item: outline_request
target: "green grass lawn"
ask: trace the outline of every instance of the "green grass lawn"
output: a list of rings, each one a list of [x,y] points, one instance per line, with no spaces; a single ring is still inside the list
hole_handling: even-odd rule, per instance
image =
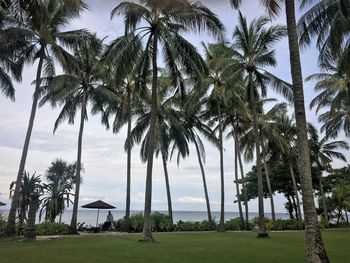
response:
[[[197,262],[201,263],[210,262],[277,262],[290,263],[303,262],[304,250],[304,232],[271,233],[271,239],[257,239],[254,233],[230,233],[185,233],[155,234],[156,242],[152,243],[141,243],[137,241],[140,235],[87,237],[67,238],[45,241],[0,241],[0,262],[5,263],[16,262],[27,263],[82,262],[114,262],[160,262],[164,263],[179,262]],[[335,231],[324,231],[323,234],[328,254],[332,263],[337,262],[341,263],[350,262],[350,230],[337,230]]]

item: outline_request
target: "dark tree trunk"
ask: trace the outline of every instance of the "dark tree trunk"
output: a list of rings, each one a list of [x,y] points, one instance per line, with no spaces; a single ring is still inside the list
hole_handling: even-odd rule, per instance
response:
[[[219,135],[220,165],[220,172],[221,192],[221,205],[220,216],[220,220],[218,228],[218,232],[225,232],[225,199],[224,176],[223,157],[223,141],[222,128],[221,109],[221,99],[218,103],[218,107],[219,127]]]
[[[289,45],[290,54],[291,72],[294,89],[294,102],[297,131],[298,160],[302,183],[303,204],[305,220],[306,245],[305,262],[310,263],[318,262],[327,263],[330,261],[329,260],[324,247],[314,202],[313,190],[312,185],[311,168],[309,147],[307,133],[305,109],[302,72],[301,67],[299,48],[298,38],[296,26],[295,11],[295,5],[294,0],[285,0],[286,6],[286,11]]]
[[[75,191],[73,207],[72,216],[70,225],[69,229],[71,234],[76,234],[78,233],[77,228],[77,219],[79,200],[80,189],[81,175],[81,165],[82,145],[83,135],[85,120],[86,113],[87,97],[88,87],[84,87],[81,108],[80,124],[79,131],[78,140],[77,161],[76,166],[75,187]]]
[[[256,164],[257,168],[258,184],[258,199],[259,215],[259,219],[258,226],[259,228],[257,236],[260,237],[268,237],[268,233],[266,231],[265,221],[264,214],[263,188],[262,171],[261,164],[260,141],[260,137],[258,123],[256,105],[256,101],[254,92],[253,79],[252,72],[249,72],[249,87],[251,104],[252,108],[253,122],[253,126],[255,138],[256,157],[257,161]]]
[[[319,185],[321,197],[322,198],[322,202],[324,213],[325,225],[326,223],[325,227],[328,228],[329,226],[328,209],[327,210],[326,197],[324,191],[322,179],[322,174],[320,174],[319,177]]]
[[[293,210],[293,205],[292,203],[289,195],[287,195],[287,201],[288,199],[287,208],[288,212],[290,217],[290,219],[295,219],[294,215],[293,214],[294,208]]]
[[[295,198],[295,195],[292,195],[293,207],[293,208],[295,212],[296,218],[298,221],[302,221],[300,218],[299,212],[298,211],[300,210],[298,210]]]
[[[154,241],[152,234],[151,223],[151,216],[152,194],[152,172],[153,168],[154,148],[155,143],[156,139],[156,130],[157,108],[157,90],[158,74],[157,57],[158,39],[156,35],[153,35],[153,42],[152,65],[153,78],[152,81],[152,89],[151,112],[150,127],[147,136],[147,167],[146,184],[145,197],[144,218],[144,222],[143,233],[140,241]]]
[[[131,110],[131,92],[132,91],[128,90],[128,117],[127,138],[127,177],[126,198],[126,208],[124,221],[124,225],[125,225],[123,230],[127,232],[130,232],[130,212],[131,192],[131,145],[130,141],[131,129],[131,119],[132,115]]]
[[[25,167],[30,141],[34,123],[38,102],[40,94],[41,74],[44,60],[45,50],[45,46],[42,46],[39,52],[39,57],[40,55],[36,76],[36,85],[33,97],[33,100],[29,122],[26,134],[24,145],[22,152],[19,169],[18,171],[15,188],[14,194],[12,198],[11,206],[5,231],[5,235],[12,236],[16,235],[16,226],[15,228],[16,220],[16,212],[18,208],[20,193],[21,184]]]
[[[239,152],[238,143],[238,138],[237,133],[236,133],[233,128],[234,139],[234,143],[235,147],[234,151],[235,159],[235,181],[234,179],[236,190],[236,194],[239,212],[240,217],[240,221],[241,229],[245,229],[245,223],[242,208],[241,197],[240,188],[239,190],[238,171],[238,156]]]
[[[271,186],[270,179],[269,171],[266,159],[264,144],[262,142],[261,144],[262,154],[264,166],[266,179],[267,186],[269,194],[270,202],[271,209],[272,221],[275,221],[276,219],[275,212],[274,201],[273,194]]]
[[[242,159],[239,151],[238,153],[238,157],[240,168],[242,183],[242,188],[244,200],[245,212],[245,226],[246,230],[249,230],[249,213],[248,200],[247,193],[245,185],[245,179],[243,165]],[[240,147],[239,146],[239,140],[237,146],[239,150]]]
[[[173,226],[173,217],[172,204],[170,188],[169,178],[168,173],[167,164],[167,160],[165,155],[162,151],[162,159],[164,172],[166,188],[167,195],[168,209],[169,221],[171,226]]]
[[[290,159],[289,162],[289,166],[291,178],[292,178],[293,190],[296,197],[296,203],[297,215],[297,219],[300,221],[302,221],[302,216],[301,211],[300,200],[297,186],[295,176],[293,165]]]
[[[203,185],[205,196],[207,209],[208,219],[209,225],[211,229],[214,225],[213,224],[212,218],[210,205],[208,192],[207,187],[206,178],[204,169],[201,157],[200,152],[196,139],[194,138],[193,142],[194,142],[196,149],[199,165],[201,170]]]

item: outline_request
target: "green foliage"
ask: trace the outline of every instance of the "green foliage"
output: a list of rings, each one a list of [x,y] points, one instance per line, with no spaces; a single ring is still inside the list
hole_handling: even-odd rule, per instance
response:
[[[241,230],[241,222],[239,217],[231,219],[230,220],[225,222],[225,229],[229,231],[236,231]]]
[[[69,226],[66,224],[61,223],[43,222],[43,223],[36,225],[36,231],[37,235],[65,235],[69,233]]]
[[[4,215],[0,213],[0,233],[3,232],[6,226],[6,222],[7,223],[4,216],[2,216]]]
[[[212,230],[212,228],[207,220],[202,221],[198,222],[183,221],[179,220],[174,226],[174,230],[177,231],[208,231]],[[212,227],[216,227],[216,225],[214,222],[215,226]]]
[[[272,223],[272,227],[271,230],[275,230],[279,231],[286,230],[303,230],[304,228],[304,223],[297,220],[287,219],[277,219]]]

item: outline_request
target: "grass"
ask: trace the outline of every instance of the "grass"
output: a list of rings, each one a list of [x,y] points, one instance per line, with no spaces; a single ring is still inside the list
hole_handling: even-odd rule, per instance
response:
[[[155,234],[156,243],[143,243],[137,241],[140,235],[87,237],[67,238],[45,241],[16,241],[0,240],[0,258],[2,263],[9,263],[14,262],[29,263],[82,262],[126,262],[130,263],[135,262],[180,262],[202,263],[209,262],[239,262],[243,263],[254,262],[279,262],[290,263],[303,262],[304,252],[304,232],[272,233],[270,239],[257,239],[255,233],[232,233],[185,233]],[[339,262],[350,262],[350,253],[349,249],[350,235],[350,230],[337,230],[335,231],[324,231],[323,234],[328,254],[332,263]]]

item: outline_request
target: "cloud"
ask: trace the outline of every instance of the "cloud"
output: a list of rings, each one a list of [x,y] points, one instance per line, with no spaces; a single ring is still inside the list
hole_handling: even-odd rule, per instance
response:
[[[178,197],[178,201],[179,203],[188,205],[188,204],[192,205],[201,204],[205,204],[205,199],[201,197],[184,196],[179,198]]]

